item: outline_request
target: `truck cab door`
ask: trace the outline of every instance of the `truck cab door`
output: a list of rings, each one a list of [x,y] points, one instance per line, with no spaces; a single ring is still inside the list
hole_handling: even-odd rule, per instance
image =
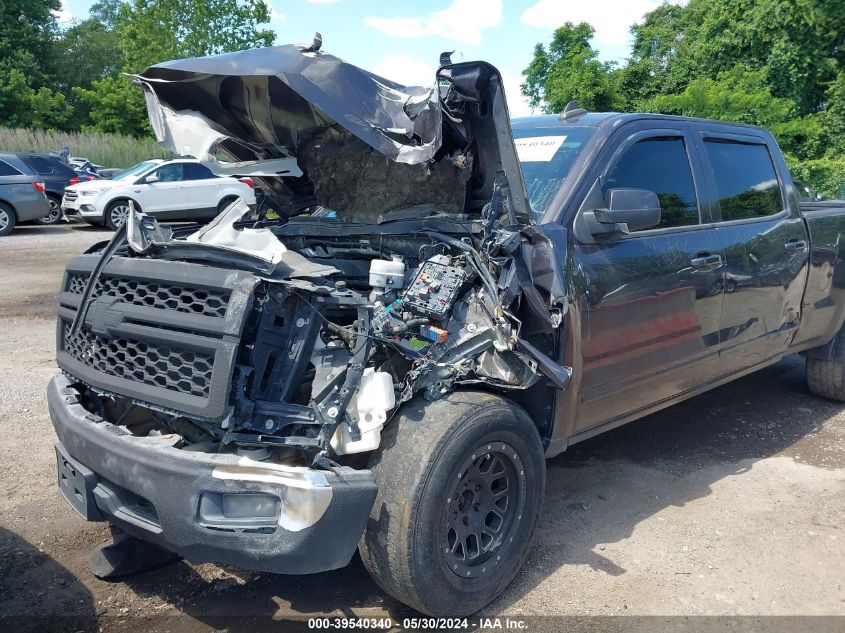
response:
[[[725,269],[714,226],[709,222],[708,207],[700,202],[700,170],[694,143],[685,124],[671,129],[648,129],[649,122],[621,127],[602,150],[612,154],[598,157],[597,164],[607,166],[593,187],[600,187],[600,197],[593,196],[594,204],[601,204],[611,190],[638,189],[656,193],[662,210],[658,226],[596,237],[590,244],[578,238],[589,209],[590,194],[574,219],[575,254],[585,287],[581,310],[582,335],[580,399],[575,427],[576,432],[616,421],[713,380],[717,373],[719,330]],[[613,143],[622,134],[622,143]]]
[[[714,217],[718,220],[717,231],[718,249],[724,253],[726,267],[725,290],[720,328],[721,350],[720,367],[723,375],[749,368],[784,354],[797,330],[808,267],[809,237],[796,204],[790,203],[778,169],[770,148],[768,135],[762,131],[751,130],[746,134],[724,131],[715,126],[701,128],[696,136],[707,182],[714,205]]]

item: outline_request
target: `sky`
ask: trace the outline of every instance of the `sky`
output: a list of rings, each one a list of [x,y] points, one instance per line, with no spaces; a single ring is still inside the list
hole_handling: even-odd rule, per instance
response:
[[[310,43],[316,30],[322,34],[324,51],[390,79],[408,85],[428,85],[432,84],[441,51],[455,51],[453,61],[484,60],[496,66],[503,75],[506,96],[512,117],[531,113],[526,99],[520,94],[521,72],[530,63],[536,43],[548,43],[555,28],[568,21],[591,23],[597,32],[592,43],[602,60],[623,63],[630,50],[630,25],[640,21],[645,13],[661,4],[663,0],[430,0],[426,2],[402,2],[379,0],[266,0],[271,7],[271,27],[276,33],[276,44]],[[86,18],[93,0],[64,0],[58,20],[67,25]]]

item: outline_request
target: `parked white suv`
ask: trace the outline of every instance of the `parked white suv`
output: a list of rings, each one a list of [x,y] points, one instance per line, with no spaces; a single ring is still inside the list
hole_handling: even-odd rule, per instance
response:
[[[78,216],[91,224],[103,224],[115,230],[126,221],[130,200],[134,202],[137,208],[161,220],[202,220],[212,218],[238,197],[252,207],[256,202],[251,180],[216,176],[206,167],[195,160],[190,158],[167,160],[156,159],[145,161],[117,174],[111,179],[98,179],[66,187],[61,207],[67,216]]]

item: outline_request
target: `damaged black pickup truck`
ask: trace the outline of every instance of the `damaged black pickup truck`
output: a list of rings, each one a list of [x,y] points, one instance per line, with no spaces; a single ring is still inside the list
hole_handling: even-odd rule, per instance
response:
[[[61,291],[57,338],[59,372],[48,386],[61,490],[87,520],[106,521],[127,536],[188,558],[292,575],[344,567],[357,549],[373,578],[386,592],[426,614],[457,615],[475,612],[505,588],[525,559],[540,516],[545,486],[544,460],[578,442],[797,353],[806,354],[811,391],[835,399],[845,398],[845,279],[841,256],[845,208],[831,202],[799,206],[797,194],[772,135],[758,128],[668,116],[588,113],[573,107],[563,114],[510,121],[499,73],[487,63],[443,63],[431,88],[405,88],[308,47],[286,46],[152,66],[137,78],[147,98],[151,122],[162,146],[199,159],[214,171],[263,178],[279,201],[280,219],[257,218],[236,202],[207,226],[172,229],[135,209],[116,236],[69,263]]]

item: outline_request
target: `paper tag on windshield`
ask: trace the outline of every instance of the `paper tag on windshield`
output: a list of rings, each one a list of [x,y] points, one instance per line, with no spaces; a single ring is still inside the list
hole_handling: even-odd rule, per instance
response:
[[[550,162],[567,137],[565,135],[561,136],[555,136],[546,136],[519,138],[515,140],[515,146],[517,151],[518,157],[521,162]]]

